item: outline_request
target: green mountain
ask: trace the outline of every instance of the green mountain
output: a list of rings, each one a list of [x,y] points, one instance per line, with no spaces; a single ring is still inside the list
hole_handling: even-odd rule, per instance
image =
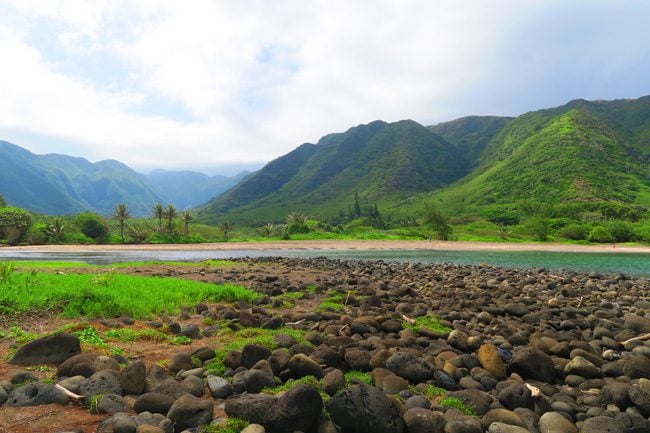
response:
[[[398,216],[414,216],[422,207],[424,202],[436,200],[443,211],[451,215],[486,214],[501,210],[517,211],[528,202],[555,205],[598,203],[650,206],[650,96],[633,100],[599,101],[574,100],[564,106],[527,113],[515,118],[487,116],[473,116],[424,127],[412,121],[389,123],[378,121],[352,128],[343,133],[327,135],[316,144],[305,144],[271,163],[228,192],[199,209],[199,219],[208,223],[230,218],[243,224],[283,220],[290,211],[300,211],[317,217],[331,217],[348,208],[357,192],[363,205],[378,203],[380,208]]]
[[[650,206],[650,170],[648,164],[650,156],[650,97],[634,100],[602,101],[593,102],[578,100],[556,108],[527,113],[507,123],[485,146],[477,161],[477,166],[468,176],[451,186],[421,199],[434,198],[451,214],[481,213],[498,207],[514,209],[524,200],[553,205],[573,203],[595,203],[606,202]]]
[[[407,120],[393,123],[378,121],[354,127],[343,133],[331,134],[324,137],[316,144],[305,144],[288,154],[273,161],[224,195],[199,209],[199,221],[212,222],[227,218],[242,222],[257,223],[271,220],[280,222],[290,211],[301,211],[312,215],[333,216],[348,208],[357,192],[362,203],[366,205],[392,203],[402,200],[412,195],[439,188],[461,178],[465,173],[466,162],[461,152],[434,132],[413,121]]]
[[[91,163],[85,159],[57,154],[37,155],[6,141],[0,141],[0,192],[10,204],[35,212],[52,215],[70,214],[87,211],[96,212],[103,215],[110,215],[117,204],[125,202],[133,216],[148,216],[155,203],[174,204],[179,210],[194,207],[218,195],[235,184],[248,173],[243,173],[232,178],[216,176],[212,177],[193,172],[177,172],[157,171],[148,176],[144,176],[118,161],[108,160]]]

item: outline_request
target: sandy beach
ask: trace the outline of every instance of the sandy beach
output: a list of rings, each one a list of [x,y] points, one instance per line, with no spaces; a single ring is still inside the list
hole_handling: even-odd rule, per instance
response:
[[[9,250],[31,252],[90,252],[113,251],[218,251],[257,250],[414,250],[448,250],[461,251],[465,250],[480,251],[537,251],[560,252],[611,253],[650,253],[650,246],[632,246],[605,244],[601,245],[579,245],[548,243],[507,243],[409,240],[307,240],[303,241],[238,242],[191,244],[150,244],[128,245],[50,245],[3,247],[2,250]]]

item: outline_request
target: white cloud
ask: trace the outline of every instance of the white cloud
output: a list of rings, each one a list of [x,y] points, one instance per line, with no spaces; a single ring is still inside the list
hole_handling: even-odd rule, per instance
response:
[[[11,0],[4,7],[12,12],[0,20],[0,58],[11,60],[0,71],[0,132],[26,131],[75,143],[87,149],[87,158],[115,158],[136,166],[204,166],[224,162],[269,160],[323,135],[377,119],[393,121],[408,117],[426,123],[447,119],[456,114],[474,114],[474,104],[481,94],[490,95],[493,105],[504,94],[514,98],[513,92],[490,90],[496,83],[506,89],[511,83],[499,83],[494,74],[507,69],[513,53],[502,49],[527,31],[520,23],[535,22],[538,12],[562,7],[563,2],[521,1],[427,1],[423,0],[323,1],[201,1],[107,0],[88,2],[80,0]],[[518,90],[526,88],[526,77],[516,73],[531,66],[518,63],[519,69],[508,71]],[[488,90],[466,97],[482,87]],[[530,100],[531,108],[541,107]]]

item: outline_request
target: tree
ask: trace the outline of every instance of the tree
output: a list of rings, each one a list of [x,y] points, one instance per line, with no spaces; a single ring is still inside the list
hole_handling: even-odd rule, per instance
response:
[[[108,233],[108,227],[103,217],[97,214],[91,213],[82,213],[76,216],[75,221],[81,232],[83,234],[87,237],[92,239],[96,242],[104,240]]]
[[[358,192],[355,191],[355,195],[354,200],[355,201],[354,206],[354,214],[355,218],[359,218],[361,215],[362,214],[360,205],[359,200]]]
[[[263,226],[260,229],[264,236],[265,236],[268,238],[270,238],[273,234],[275,230],[275,226],[273,224],[269,223],[268,223]]]
[[[165,216],[167,220],[168,230],[169,234],[172,234],[173,232],[174,219],[176,215],[176,208],[171,204],[169,204],[165,210],[164,216]]]
[[[541,216],[533,216],[528,219],[524,225],[525,228],[529,233],[533,235],[535,239],[542,242],[546,242],[548,240],[548,236],[550,232],[550,227],[548,219]]]
[[[10,206],[0,208],[0,239],[5,239],[9,244],[14,245],[20,242],[26,235],[30,227],[32,222],[30,213],[23,209]]]
[[[0,195],[0,208],[7,207],[8,205],[3,195]]]
[[[57,244],[63,241],[64,235],[65,225],[63,219],[56,217],[53,222],[48,225],[47,230],[48,234],[54,239]]]
[[[153,207],[152,213],[154,217],[158,219],[158,232],[161,233],[162,231],[162,221],[165,216],[165,210],[162,204],[158,203]]]
[[[189,212],[185,212],[181,215],[181,219],[183,222],[184,226],[184,230],[185,236],[189,236],[189,224],[193,219],[193,215]]]
[[[449,225],[448,220],[439,210],[434,203],[426,203],[423,210],[423,216],[424,224],[432,229],[436,234],[438,240],[448,240],[452,232],[452,227]]]
[[[234,224],[228,221],[223,221],[219,226],[220,231],[223,233],[225,241],[227,242],[228,241],[230,237],[230,233],[233,229],[234,228]]]
[[[117,220],[120,228],[120,234],[122,243],[126,242],[125,241],[124,234],[124,227],[126,222],[131,216],[126,204],[120,204],[115,207],[113,214],[113,217]]]
[[[287,229],[290,234],[303,233],[307,233],[310,231],[307,222],[309,221],[309,217],[301,212],[292,212],[287,215],[286,223],[287,221]]]

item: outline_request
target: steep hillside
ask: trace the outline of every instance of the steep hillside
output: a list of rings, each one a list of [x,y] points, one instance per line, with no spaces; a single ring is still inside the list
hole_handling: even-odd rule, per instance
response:
[[[505,126],[486,147],[480,158],[481,165],[463,180],[433,195],[452,215],[483,211],[488,208],[501,207],[516,208],[516,204],[524,200],[531,200],[548,204],[607,201],[633,204],[650,205],[650,178],[647,165],[643,163],[637,148],[618,134],[603,120],[607,117],[583,109],[572,108],[578,104],[572,103],[559,109],[547,110],[522,115]]]
[[[442,137],[448,142],[456,147],[460,153],[465,155],[469,166],[474,166],[478,163],[478,159],[485,147],[513,118],[508,117],[486,116],[469,116],[427,127],[431,130]]]
[[[413,121],[402,121],[391,124],[378,121],[365,125],[356,126],[343,133],[324,136],[316,145],[306,144],[269,164],[229,192],[201,209],[198,218],[209,223],[226,218],[249,222],[278,221],[284,219],[288,212],[296,210],[319,216],[333,216],[353,202],[355,191],[366,204],[378,202],[382,205],[393,203],[415,194],[438,188],[462,177],[466,164],[460,152],[435,133]]]

